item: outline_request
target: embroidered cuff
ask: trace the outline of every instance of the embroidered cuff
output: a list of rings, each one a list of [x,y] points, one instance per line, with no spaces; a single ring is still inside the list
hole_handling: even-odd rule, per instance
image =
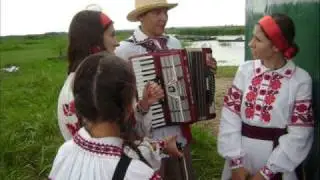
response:
[[[167,142],[166,142],[163,140],[158,140],[160,141],[156,140],[158,141],[152,141],[153,144],[157,144],[156,145],[159,150],[160,154],[164,155],[168,155],[167,154],[164,149],[167,147]]]
[[[260,172],[265,179],[268,180],[270,180],[273,176],[274,178],[275,173],[270,170],[267,166],[264,166],[264,167],[260,169]]]
[[[241,157],[237,158],[235,158],[230,160],[229,162],[229,166],[231,169],[235,169],[243,166],[243,158]]]

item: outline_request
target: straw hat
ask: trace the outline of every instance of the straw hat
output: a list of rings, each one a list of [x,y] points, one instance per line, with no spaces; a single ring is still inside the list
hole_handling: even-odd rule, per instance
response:
[[[132,11],[127,15],[127,19],[132,22],[138,21],[138,16],[153,9],[160,8],[166,8],[170,9],[176,7],[177,5],[177,3],[167,3],[167,0],[135,0],[135,9]]]

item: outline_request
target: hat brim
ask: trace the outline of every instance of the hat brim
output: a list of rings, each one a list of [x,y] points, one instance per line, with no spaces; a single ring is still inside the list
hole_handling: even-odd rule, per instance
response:
[[[136,9],[130,12],[127,16],[128,21],[134,22],[138,21],[138,18],[140,15],[153,9],[162,8],[166,8],[171,9],[177,6],[179,4],[175,3],[171,4],[163,3],[157,3],[159,4],[154,4],[146,6],[139,8]]]

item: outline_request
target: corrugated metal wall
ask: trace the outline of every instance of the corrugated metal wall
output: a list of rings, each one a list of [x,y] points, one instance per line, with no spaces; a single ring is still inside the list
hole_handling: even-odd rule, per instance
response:
[[[320,129],[319,123],[320,119],[320,54],[320,31],[319,27],[320,17],[320,0],[246,0],[246,44],[250,41],[252,34],[253,27],[264,14],[268,14],[276,12],[279,12],[287,14],[292,18],[296,26],[296,43],[300,46],[300,51],[294,60],[295,63],[309,72],[313,79],[313,98],[315,113],[316,123],[314,144],[309,156],[304,164],[305,179],[310,180],[320,180],[319,172],[320,154],[319,145],[320,141],[319,137]],[[251,55],[250,50],[247,45],[245,56],[246,60],[251,60]]]

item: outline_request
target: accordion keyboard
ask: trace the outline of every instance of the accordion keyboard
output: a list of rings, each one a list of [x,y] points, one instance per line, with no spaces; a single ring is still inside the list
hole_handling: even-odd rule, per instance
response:
[[[147,83],[148,82],[156,79],[156,72],[154,62],[154,60],[152,56],[145,56],[147,57],[135,58],[132,62],[134,72],[136,76],[137,89],[138,95],[138,99],[141,100],[143,96],[143,92],[144,88]],[[155,128],[164,126],[166,124],[163,110],[162,106],[159,101],[158,103],[153,104],[150,108],[152,119],[152,127]]]

